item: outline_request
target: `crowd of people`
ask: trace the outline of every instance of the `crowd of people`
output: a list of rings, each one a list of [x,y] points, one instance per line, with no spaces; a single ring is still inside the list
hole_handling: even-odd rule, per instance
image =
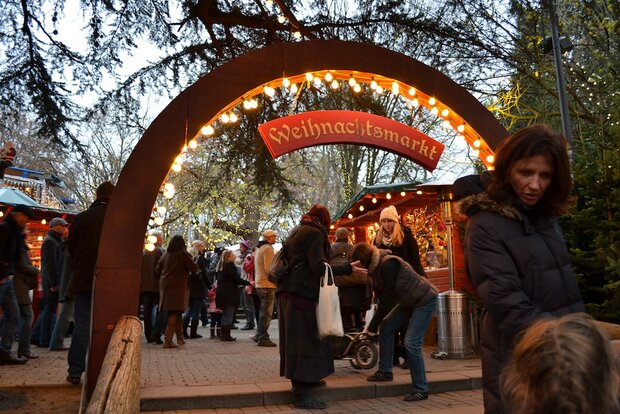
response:
[[[283,254],[277,256],[274,247],[278,234],[266,229],[255,248],[247,239],[239,242],[239,253],[219,247],[208,255],[204,241],[196,240],[188,247],[182,235],[172,236],[165,248],[162,231],[150,232],[156,238],[155,249],[143,252],[140,292],[146,342],[178,349],[188,339],[200,339],[199,325],[210,326],[210,338],[233,343],[237,308],[243,309],[246,324],[240,329],[257,331],[249,337],[262,347],[276,347],[268,333],[277,302],[278,315],[280,375],[290,380],[294,407],[323,410],[328,405],[312,396],[312,389],[325,384],[325,378],[334,372],[334,342],[319,336],[316,310],[322,277],[330,266],[339,292],[341,315],[345,331],[360,331],[369,338],[377,335],[380,346],[378,370],[366,379],[372,382],[392,381],[395,364],[410,370],[411,387],[404,401],[418,401],[430,398],[422,350],[424,336],[436,311],[439,291],[426,276],[417,243],[410,229],[403,224],[395,207],[389,205],[380,212],[380,226],[373,242],[352,244],[347,228],[336,228],[334,243],[329,242],[331,216],[325,205],[313,205],[283,242]],[[566,211],[572,187],[565,137],[542,125],[523,128],[502,142],[497,150],[492,173],[458,179],[453,188],[466,220],[464,243],[466,271],[484,308],[481,329],[484,406],[486,414],[519,413],[619,413],[620,367],[607,338],[596,326],[585,310],[557,217]],[[88,210],[78,215],[70,228],[64,219],[53,219],[42,247],[43,296],[40,316],[31,332],[33,313],[28,291],[35,286],[38,269],[31,264],[23,234],[27,221],[35,216],[27,206],[15,206],[0,225],[0,304],[4,314],[1,334],[0,363],[20,364],[37,357],[30,348],[31,344],[61,351],[69,319],[74,316],[75,326],[68,356],[68,381],[79,385],[88,347],[92,280],[104,212],[115,186],[106,182],[97,189],[97,199]],[[286,266],[284,275],[277,281],[269,276],[271,267],[281,259]],[[16,357],[10,350],[17,330],[19,338]],[[377,305],[372,319],[363,317],[373,302]],[[55,324],[54,317],[59,303],[63,305]]]

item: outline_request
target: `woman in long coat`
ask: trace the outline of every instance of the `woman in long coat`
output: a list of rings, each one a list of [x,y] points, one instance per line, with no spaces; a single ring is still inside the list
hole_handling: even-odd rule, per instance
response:
[[[486,191],[461,200],[461,212],[468,216],[465,237],[466,270],[485,308],[481,326],[483,393],[486,414],[504,413],[500,397],[499,376],[510,355],[515,337],[536,320],[584,311],[584,304],[571,266],[570,257],[556,216],[565,211],[572,184],[564,137],[545,126],[531,126],[518,131],[502,143],[495,156],[495,169]]]
[[[239,285],[249,285],[250,283],[240,277],[238,269],[235,264],[236,257],[235,253],[229,250],[225,250],[222,254],[216,268],[217,272],[217,279],[216,302],[217,308],[222,309],[220,341],[233,341],[237,339],[230,335],[233,322],[234,314],[239,296]]]
[[[312,386],[324,384],[322,379],[334,372],[334,365],[331,344],[328,338],[321,340],[318,333],[316,314],[316,307],[319,295],[320,279],[324,274],[330,250],[327,230],[332,221],[329,212],[323,205],[315,205],[301,219],[300,223],[293,231],[285,243],[289,262],[290,273],[277,287],[280,348],[280,375],[291,380],[294,405],[299,408],[316,409],[326,409],[326,404],[310,396],[308,392]],[[358,266],[360,263],[345,264],[332,267],[334,275],[347,274],[366,275],[368,271]]]
[[[160,311],[167,312],[167,322],[164,337],[163,348],[176,348],[177,346],[171,341],[176,332],[177,344],[182,346],[185,342],[183,336],[183,324],[181,315],[188,306],[189,296],[189,276],[190,272],[196,272],[198,267],[187,250],[185,242],[182,236],[176,234],[170,241],[166,251],[160,259],[155,270],[160,277],[160,300],[159,307]]]

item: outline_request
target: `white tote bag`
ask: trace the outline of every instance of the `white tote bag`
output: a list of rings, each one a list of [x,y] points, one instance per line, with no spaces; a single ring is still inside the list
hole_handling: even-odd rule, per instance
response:
[[[371,322],[373,318],[377,308],[377,304],[373,303],[370,308],[366,311],[365,315],[364,324],[364,328],[367,329]]]
[[[321,279],[318,305],[316,309],[317,315],[317,321],[319,336],[322,339],[328,336],[344,336],[344,332],[340,310],[338,292],[338,288],[334,282],[333,273],[330,265],[325,262],[325,275]]]

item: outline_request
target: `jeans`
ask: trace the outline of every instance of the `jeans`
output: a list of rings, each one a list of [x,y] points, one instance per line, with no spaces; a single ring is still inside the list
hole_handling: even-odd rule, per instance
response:
[[[410,372],[414,392],[428,392],[429,388],[425,372],[424,358],[421,349],[426,331],[436,310],[437,299],[436,297],[424,305],[412,308],[405,308],[398,305],[385,317],[380,326],[380,349],[379,370],[388,373],[392,373],[392,367],[394,347],[394,332],[398,329],[409,319],[404,342],[407,353]]]
[[[251,294],[246,293],[244,288],[242,288],[241,293],[242,297],[241,297],[245,313],[246,319],[246,325],[253,328],[255,323],[254,301]]]
[[[89,345],[91,325],[91,318],[92,296],[91,292],[79,292],[74,294],[74,302],[75,326],[70,348],[68,354],[68,373],[72,376],[79,376],[85,371],[86,365],[86,357]]]
[[[158,306],[159,296],[159,292],[141,292],[141,300],[143,309],[144,329],[144,333],[147,340],[152,340],[152,333],[154,325],[153,318],[154,307]]]
[[[231,326],[233,325],[233,321],[236,308],[236,305],[233,304],[225,307],[222,309],[221,326]]]
[[[271,288],[257,288],[257,292],[260,299],[259,320],[258,319],[257,336],[257,340],[268,340],[269,338],[268,330],[273,316],[275,297],[275,289]]]
[[[32,332],[32,338],[42,347],[49,347],[50,340],[56,319],[56,312],[58,305],[58,294],[50,298],[41,299],[41,312]]]
[[[66,335],[69,325],[71,319],[72,321],[74,314],[74,299],[66,299],[62,304],[60,313],[57,320],[50,340],[49,349],[52,350],[56,349],[60,349],[64,347],[64,339]]]
[[[15,333],[19,315],[19,309],[15,293],[13,280],[6,278],[2,284],[0,284],[0,306],[4,313],[1,333],[2,339],[0,343],[0,349],[10,354]]]
[[[31,304],[19,304],[20,317],[18,331],[19,338],[17,354],[18,356],[30,354],[31,352],[30,345],[31,333],[31,329],[34,317],[33,309]]]

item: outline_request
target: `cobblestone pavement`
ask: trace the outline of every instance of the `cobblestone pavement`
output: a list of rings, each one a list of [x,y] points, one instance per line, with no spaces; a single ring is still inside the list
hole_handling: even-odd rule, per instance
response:
[[[395,414],[400,413],[447,414],[483,414],[482,390],[464,391],[448,392],[429,396],[429,400],[420,402],[405,402],[401,398],[395,397],[361,400],[339,401],[329,402],[327,410],[304,410],[296,409],[290,405],[261,406],[232,409],[203,409],[149,412],[155,414],[248,414],[275,413],[279,414],[321,412],[330,414],[343,413],[368,414],[385,413]]]

